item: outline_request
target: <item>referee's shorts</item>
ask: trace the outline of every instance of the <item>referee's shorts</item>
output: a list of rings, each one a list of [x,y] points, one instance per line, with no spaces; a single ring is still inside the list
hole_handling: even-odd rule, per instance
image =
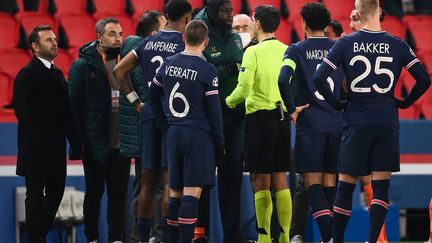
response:
[[[285,114],[286,120],[280,121],[280,116],[278,110],[260,110],[251,114],[246,115],[245,126],[245,135],[246,153],[245,170],[254,173],[263,173],[284,172],[289,171],[290,159],[290,122],[288,114]]]

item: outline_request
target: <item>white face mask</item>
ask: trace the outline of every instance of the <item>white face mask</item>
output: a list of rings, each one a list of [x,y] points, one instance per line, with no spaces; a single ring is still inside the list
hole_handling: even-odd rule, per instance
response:
[[[251,41],[251,37],[250,33],[244,32],[242,33],[237,33],[240,35],[242,42],[243,48],[244,48],[249,45],[249,44]]]

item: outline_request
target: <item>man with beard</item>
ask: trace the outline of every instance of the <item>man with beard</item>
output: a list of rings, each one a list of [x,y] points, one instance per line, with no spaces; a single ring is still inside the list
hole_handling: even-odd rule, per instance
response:
[[[120,149],[119,132],[119,86],[117,80],[112,74],[112,70],[119,60],[120,48],[122,41],[122,29],[118,21],[114,18],[105,18],[99,20],[96,25],[97,40],[89,42],[80,48],[79,57],[72,65],[69,72],[69,98],[75,125],[83,150],[83,160],[86,188],[84,203],[84,220],[85,234],[89,242],[99,242],[99,217],[101,200],[106,184],[108,199],[108,222],[109,242],[124,241],[125,209],[126,196],[130,169],[130,158],[124,157],[119,154]]]
[[[224,242],[228,242],[232,243],[240,241],[239,230],[239,220],[240,190],[242,179],[242,174],[243,166],[241,158],[241,153],[243,145],[243,120],[245,113],[244,102],[234,110],[223,109],[223,115],[225,143],[225,159],[218,166],[218,178],[219,200],[220,211],[224,235]],[[233,12],[233,7],[230,0],[209,0],[206,7],[195,16],[195,19],[201,20],[205,22],[209,29],[209,43],[203,53],[206,59],[211,63],[216,66],[219,80],[219,95],[222,101],[233,91],[236,86],[239,72],[238,67],[242,60],[243,52],[242,40],[238,34],[232,32]],[[199,219],[195,234],[195,242],[199,242],[199,238],[205,238],[205,231],[204,227],[208,225],[209,205],[209,198],[208,191],[204,189],[200,201],[200,208]]]

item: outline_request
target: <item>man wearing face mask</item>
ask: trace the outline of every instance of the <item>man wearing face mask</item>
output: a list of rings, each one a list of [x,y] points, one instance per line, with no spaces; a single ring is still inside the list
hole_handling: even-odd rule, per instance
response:
[[[242,40],[242,44],[244,48],[245,49],[246,49],[251,46],[256,45],[258,42],[254,36],[254,29],[252,20],[248,15],[244,14],[238,14],[233,17],[232,29],[233,31],[234,32],[239,34]]]
[[[220,212],[224,235],[224,242],[239,242],[239,219],[240,191],[242,176],[243,165],[240,157],[243,144],[243,119],[245,114],[244,103],[234,110],[223,108],[223,115],[225,143],[225,150],[226,154],[225,159],[218,165],[218,183]],[[232,31],[233,13],[233,7],[230,0],[209,0],[206,7],[195,16],[195,19],[201,20],[205,22],[209,29],[209,43],[203,53],[206,59],[211,63],[216,66],[219,80],[219,95],[222,101],[233,91],[237,84],[238,74],[239,73],[238,66],[241,62],[243,54],[242,40],[238,34]],[[204,204],[206,204],[206,190],[204,190],[200,200],[200,210],[198,226],[204,226],[209,213]],[[197,228],[195,237],[196,241],[200,238],[206,238],[202,229]]]
[[[128,183],[130,167],[130,159],[119,155],[120,144],[119,139],[118,113],[119,109],[119,88],[116,78],[112,75],[112,71],[119,59],[120,48],[122,43],[122,29],[118,21],[114,18],[105,18],[99,20],[96,25],[97,40],[89,42],[80,48],[79,57],[72,65],[69,72],[69,98],[75,125],[83,150],[82,156],[84,169],[86,188],[84,203],[84,218],[85,234],[89,242],[99,242],[99,223],[100,203],[106,184],[108,200],[108,210],[107,215],[109,228],[108,232],[109,242],[121,242],[126,238],[123,234],[125,222],[125,200]]]

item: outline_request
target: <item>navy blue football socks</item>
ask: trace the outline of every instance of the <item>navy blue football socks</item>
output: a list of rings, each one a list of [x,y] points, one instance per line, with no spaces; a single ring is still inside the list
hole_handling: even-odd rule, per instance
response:
[[[312,208],[312,213],[315,220],[320,230],[321,236],[322,241],[327,242],[332,238],[331,225],[331,219],[330,215],[331,211],[330,211],[327,199],[321,184],[312,184],[307,190],[310,204]]]
[[[179,242],[179,225],[178,220],[179,212],[182,200],[179,198],[170,197],[168,200],[167,214],[166,221],[168,226],[167,228],[168,234],[167,236],[168,242]]]
[[[389,206],[388,201],[388,191],[390,183],[390,180],[372,180],[373,197],[370,208],[370,225],[368,242],[372,243],[376,242],[379,236],[381,229],[386,217],[387,211]]]
[[[194,232],[195,225],[197,221],[198,209],[198,203],[199,199],[195,197],[186,195],[181,198],[182,200],[181,205],[178,217],[178,221],[180,228],[180,243],[189,243],[193,240]]]
[[[334,215],[333,220],[333,243],[343,243],[344,237],[345,229],[350,218],[352,211],[352,197],[356,184],[346,183],[348,182],[339,181],[337,191],[333,208]]]

